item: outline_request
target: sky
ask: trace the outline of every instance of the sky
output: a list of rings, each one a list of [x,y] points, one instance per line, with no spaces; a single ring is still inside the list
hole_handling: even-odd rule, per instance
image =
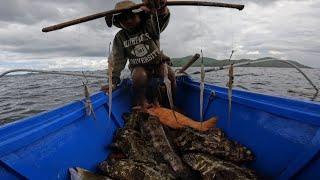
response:
[[[171,57],[182,57],[203,51],[203,56],[219,59],[227,59],[230,55],[231,51],[236,50],[233,59],[249,58],[253,59],[265,57],[273,57],[294,60],[313,67],[320,68],[319,58],[320,52],[320,0],[219,0],[216,2],[227,2],[244,4],[246,8],[242,11],[231,9],[208,7],[170,7],[171,17],[168,27],[161,35],[161,47],[165,53]],[[25,68],[59,70],[94,70],[107,68],[107,57],[109,53],[109,44],[120,29],[113,27],[108,29],[103,18],[49,33],[42,33],[41,28],[76,18],[112,9],[119,0],[92,0],[88,1],[78,0],[1,0],[0,13],[0,72],[17,68]]]

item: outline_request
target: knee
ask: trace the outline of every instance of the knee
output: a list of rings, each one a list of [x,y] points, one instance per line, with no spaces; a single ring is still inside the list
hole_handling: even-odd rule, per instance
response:
[[[133,69],[132,73],[132,77],[133,85],[136,86],[145,86],[147,83],[148,78],[147,73],[143,67],[137,67]]]

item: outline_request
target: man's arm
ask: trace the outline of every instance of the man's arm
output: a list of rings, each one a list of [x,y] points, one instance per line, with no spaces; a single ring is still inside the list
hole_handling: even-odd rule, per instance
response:
[[[158,33],[159,35],[159,29],[160,27],[160,32],[163,32],[167,26],[169,22],[170,16],[170,12],[166,5],[167,1],[168,0],[143,0],[144,4],[145,3],[150,5],[146,7],[141,7],[145,12],[150,13],[151,13],[151,23],[157,35]],[[159,26],[158,24],[159,22]]]
[[[113,69],[112,74],[112,82],[115,86],[116,85],[120,83],[120,79],[121,71],[124,69],[127,62],[127,58],[125,58],[124,53],[123,46],[121,40],[120,40],[117,35],[114,39],[113,43],[112,52]]]
[[[159,25],[160,29],[160,32],[163,32],[167,26],[169,22],[170,17],[170,13],[168,8],[166,7],[164,7],[163,10],[159,11],[163,13],[159,13],[158,16]],[[153,18],[155,19],[152,21],[156,22],[157,22],[157,21],[156,17],[157,18],[154,14]],[[158,33],[158,28],[157,31]]]

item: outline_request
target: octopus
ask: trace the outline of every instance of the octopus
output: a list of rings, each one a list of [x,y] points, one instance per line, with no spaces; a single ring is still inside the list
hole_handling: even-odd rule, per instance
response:
[[[225,161],[221,160],[212,156],[203,154],[201,153],[191,153],[183,155],[183,159],[188,165],[192,167],[192,169],[200,172],[204,180],[235,180],[233,179],[241,180],[245,180],[250,179],[254,180],[259,178],[254,174],[252,170],[234,165],[235,164]]]
[[[242,145],[236,142],[228,140],[224,133],[219,128],[213,128],[206,132],[200,132],[190,128],[186,128],[178,137],[175,138],[174,143],[182,152],[200,152],[208,154],[213,155],[222,159],[238,163],[249,162],[254,160],[253,153],[248,149]]]

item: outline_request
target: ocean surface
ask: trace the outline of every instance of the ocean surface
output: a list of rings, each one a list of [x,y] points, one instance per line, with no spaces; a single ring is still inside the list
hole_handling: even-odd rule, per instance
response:
[[[81,100],[84,96],[84,92],[82,82],[86,80],[82,77],[76,77],[57,75],[35,74],[26,74],[22,75],[13,75],[0,78],[0,124],[3,124],[25,118],[50,109],[61,106],[72,101]],[[283,96],[296,99],[308,100],[312,100],[315,90],[296,69],[286,68],[251,68],[237,67],[235,70],[235,77],[234,84],[235,88],[244,90],[272,95]],[[206,73],[206,82],[225,87],[228,80],[227,74],[228,70]],[[302,69],[315,84],[320,88],[320,69]],[[102,80],[100,79],[88,78],[89,82],[89,88],[91,93],[99,91],[101,83],[107,85],[107,79]],[[92,72],[87,72],[87,74],[107,75],[105,71],[94,71]],[[201,70],[194,67],[186,71],[189,73]],[[200,74],[190,76],[196,80],[200,80]],[[125,70],[122,77],[129,77],[129,71]],[[320,103],[320,95],[313,100]]]

